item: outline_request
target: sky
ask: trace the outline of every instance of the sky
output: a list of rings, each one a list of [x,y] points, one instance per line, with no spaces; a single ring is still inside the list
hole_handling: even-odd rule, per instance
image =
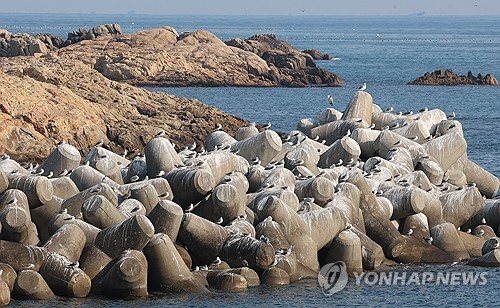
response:
[[[185,0],[181,1],[159,0],[68,0],[21,0],[13,1],[2,1],[1,8],[1,13],[17,12],[22,13],[86,13],[109,14],[123,14],[130,13],[168,15],[174,14],[215,15],[406,15],[424,12],[428,15],[500,15],[500,0],[494,0],[355,0],[316,0],[312,1],[296,0],[249,0],[245,1],[235,0]]]

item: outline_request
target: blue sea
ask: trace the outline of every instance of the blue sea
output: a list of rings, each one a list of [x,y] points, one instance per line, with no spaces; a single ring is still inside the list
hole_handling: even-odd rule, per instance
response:
[[[317,61],[318,65],[341,76],[347,83],[340,88],[249,88],[235,87],[213,88],[188,87],[148,88],[153,91],[161,91],[197,99],[224,111],[258,123],[271,122],[275,130],[286,131],[294,129],[301,118],[316,119],[321,111],[328,106],[327,95],[333,95],[337,109],[343,110],[359,85],[365,81],[368,85],[367,90],[382,108],[392,106],[397,111],[416,111],[423,107],[443,109],[447,113],[456,112],[456,119],[462,121],[470,158],[498,177],[500,173],[500,131],[498,127],[500,116],[500,87],[470,86],[437,87],[431,86],[410,86],[405,84],[428,71],[450,68],[459,74],[466,74],[469,69],[474,73],[490,73],[500,79],[500,16],[303,16],[196,16],[108,15],[10,14],[0,13],[0,27],[13,32],[54,33],[65,38],[68,32],[105,23],[119,23],[125,32],[129,32],[168,25],[180,32],[202,29],[209,30],[224,40],[237,37],[246,38],[258,33],[273,33],[300,49],[314,48],[332,55],[339,60]],[[107,302],[100,299],[67,302],[61,301],[44,303],[48,305],[115,305],[148,306],[171,305],[187,306],[254,305],[336,305],[403,306],[440,305],[490,305],[496,303],[494,295],[499,291],[500,270],[469,267],[460,264],[436,266],[404,266],[405,271],[487,271],[488,282],[485,286],[409,285],[384,286],[356,285],[351,280],[346,289],[331,297],[324,296],[313,279],[282,287],[258,287],[239,293],[216,292],[206,295],[181,295],[153,296],[145,300]],[[33,302],[14,301],[14,305],[33,305]]]

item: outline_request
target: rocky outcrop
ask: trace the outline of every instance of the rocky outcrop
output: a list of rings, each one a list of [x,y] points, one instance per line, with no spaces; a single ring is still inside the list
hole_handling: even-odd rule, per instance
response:
[[[63,43],[61,39],[50,34],[38,34],[34,36],[26,34],[12,34],[5,30],[0,30],[0,57],[28,56],[32,56],[38,53],[46,53],[51,50],[54,50],[61,47]]]
[[[491,85],[498,86],[498,81],[493,75],[489,74],[483,77],[480,73],[475,77],[470,70],[466,76],[462,75],[459,76],[449,69],[445,70],[441,70],[437,70],[431,73],[427,72],[421,77],[418,78],[413,81],[406,83],[412,85],[463,85],[467,84],[472,85]]]
[[[139,149],[157,133],[164,129],[168,138],[180,146],[191,144],[195,141],[199,143],[216,127],[216,123],[223,123],[225,131],[232,132],[246,122],[240,118],[226,114],[217,109],[194,100],[161,93],[154,93],[122,83],[111,81],[88,65],[78,60],[59,56],[53,53],[38,57],[0,58],[0,153],[6,153],[17,160],[40,160],[46,157],[57,142],[63,140],[85,152],[100,139],[104,140],[105,145],[117,153],[121,153],[126,149]]]
[[[315,60],[331,60],[334,58],[330,55],[325,53],[325,54],[318,50],[314,49],[306,49],[301,52],[308,54]]]
[[[122,30],[120,24],[107,24],[101,25],[95,27],[88,30],[84,28],[81,28],[77,31],[68,33],[68,37],[66,45],[73,44],[79,42],[83,40],[91,40],[101,36],[122,34]]]
[[[0,29],[0,57],[31,56],[41,53],[42,54],[79,42],[83,40],[91,40],[104,35],[114,35],[122,33],[121,28],[118,24],[108,24],[97,26],[88,30],[81,28],[75,32],[68,33],[68,39],[64,40],[60,37],[48,33],[44,34],[40,33],[34,36],[25,33],[17,34],[12,34],[5,30]]]
[[[244,40],[240,38],[232,39],[225,42],[227,45],[236,47],[256,54],[267,62],[273,71],[274,80],[281,85],[297,87],[311,85],[322,85],[335,86],[342,85],[344,82],[340,77],[322,69],[316,67],[315,59],[319,57],[332,58],[328,55],[324,55],[317,50],[309,49],[303,52],[298,50],[287,42],[280,39],[273,34],[258,34]]]
[[[313,57],[296,49],[287,42],[279,39],[274,35],[260,34],[245,40],[235,39],[233,45],[227,45],[213,34],[203,29],[178,35],[175,29],[168,27],[141,31],[130,34],[123,34],[118,24],[108,24],[95,27],[89,30],[83,29],[68,34],[68,39],[64,41],[48,34],[33,36],[22,34],[13,35],[6,31],[0,29],[0,56],[27,56],[55,51],[62,57],[68,59],[80,59],[93,67],[109,79],[137,85],[180,86],[287,86],[300,87],[312,85],[338,86],[345,82],[339,77],[316,67]]]
[[[274,34],[257,34],[247,39],[243,40],[239,38],[232,39],[225,42],[227,45],[237,47],[244,50],[252,52],[256,54],[261,57],[265,52],[270,51],[281,51],[285,53],[295,53],[299,51],[286,41],[280,39]]]
[[[273,57],[270,53],[267,61],[260,57],[258,53],[227,45],[213,34],[203,29],[178,35],[175,29],[168,26],[124,35],[100,37],[68,46],[57,51],[61,57],[81,59],[112,80],[121,81],[136,85],[187,86],[307,86],[312,84],[334,86],[342,84],[343,80],[339,77],[321,69],[315,69],[314,60],[308,54],[273,50]],[[292,80],[297,75],[304,78]],[[279,46],[287,46],[285,41]]]

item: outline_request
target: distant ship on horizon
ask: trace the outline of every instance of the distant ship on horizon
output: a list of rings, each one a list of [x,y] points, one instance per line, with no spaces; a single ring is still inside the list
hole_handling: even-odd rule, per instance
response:
[[[412,13],[407,16],[426,16],[426,15],[425,11],[421,11],[423,12]]]

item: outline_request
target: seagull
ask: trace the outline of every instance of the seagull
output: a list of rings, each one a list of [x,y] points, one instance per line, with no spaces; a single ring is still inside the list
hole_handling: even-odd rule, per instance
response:
[[[473,231],[470,229],[470,228],[465,232],[469,234]]]
[[[156,138],[164,136],[166,133],[164,130],[162,130],[155,135]]]
[[[418,136],[412,136],[414,137],[409,137],[407,138],[414,141],[418,140]]]
[[[374,129],[375,127],[375,123],[372,123],[368,128],[370,129]]]
[[[103,139],[101,139],[93,146],[96,147],[101,147],[104,143]]]
[[[399,127],[400,125],[400,123],[398,122],[390,126],[390,129],[395,129]]]
[[[413,111],[405,111],[407,112],[403,112],[403,116],[404,115],[408,116],[413,115]]]
[[[384,111],[390,113],[391,112],[395,109],[391,106],[392,107],[389,107]]]
[[[188,150],[192,151],[196,149],[197,145],[195,141],[189,148],[188,146]]]
[[[221,225],[223,222],[223,217],[221,217],[215,222],[219,225]]]
[[[139,180],[139,176],[137,175],[133,175],[133,176],[129,178],[130,182],[135,182]]]
[[[4,154],[1,156],[1,160],[6,160],[10,159],[10,156],[8,154]]]
[[[432,244],[433,240],[433,237],[431,236],[429,237],[425,237],[424,239],[427,243]]]
[[[222,129],[222,125],[220,123],[216,123],[216,127],[215,130],[221,130]]]
[[[428,108],[426,107],[423,108],[418,111],[421,113],[429,111],[428,110]]]
[[[160,195],[157,196],[160,198],[167,198],[170,194],[168,191]]]
[[[454,119],[456,115],[455,112],[450,113],[448,116],[447,114],[447,118],[451,120]]]
[[[165,175],[165,171],[164,170],[160,170],[158,174],[157,173],[156,177],[163,177]]]
[[[42,175],[44,173],[44,169],[42,168],[40,168],[38,172],[34,171],[33,170],[32,174],[37,175]]]
[[[221,259],[218,257],[211,263],[214,265],[218,265],[222,263]]]
[[[291,254],[292,250],[292,247],[288,247],[290,248],[284,248],[280,249],[280,253],[283,255],[287,255],[287,256]]]
[[[35,265],[31,263],[27,263],[29,264],[24,264],[21,266],[23,269],[27,269],[29,270],[35,268]]]
[[[267,130],[268,129],[270,128],[272,124],[269,122],[267,124],[263,125],[263,129]]]
[[[367,87],[366,83],[364,83],[357,89],[360,91],[365,91]]]
[[[14,197],[13,199],[6,203],[10,206],[11,205],[13,205],[17,204],[17,198]]]
[[[347,136],[347,137],[351,135],[351,131],[352,130],[348,129],[345,136]]]
[[[248,267],[249,265],[247,260],[242,260],[242,264],[244,267]]]
[[[343,160],[341,159],[339,159],[337,163],[336,162],[335,166],[342,166],[343,164]]]
[[[194,205],[191,203],[187,209],[186,208],[185,213],[189,213],[194,209]]]
[[[352,226],[350,223],[348,223],[345,228],[345,230],[351,230]]]
[[[63,177],[67,175],[68,175],[68,171],[69,170],[65,169],[56,176],[61,177]]]
[[[406,232],[406,235],[411,235],[413,233],[413,229],[409,228],[411,229],[407,229],[409,230]]]
[[[268,216],[268,217],[263,220],[266,222],[272,222],[272,216]]]
[[[483,217],[481,221],[482,224],[486,224],[486,219]]]
[[[271,243],[270,242],[268,238],[263,235],[261,235],[259,239],[261,241],[267,244]]]
[[[328,95],[328,101],[331,107],[332,106],[333,108],[333,103],[334,101],[332,96],[330,95]]]
[[[478,231],[477,234],[478,235],[480,236],[484,234],[485,232],[485,231],[481,229],[481,230]]]
[[[52,178],[53,176],[53,171],[50,171],[48,175],[47,174],[47,178]]]
[[[67,214],[68,210],[69,209],[65,208],[58,213],[62,214]]]

